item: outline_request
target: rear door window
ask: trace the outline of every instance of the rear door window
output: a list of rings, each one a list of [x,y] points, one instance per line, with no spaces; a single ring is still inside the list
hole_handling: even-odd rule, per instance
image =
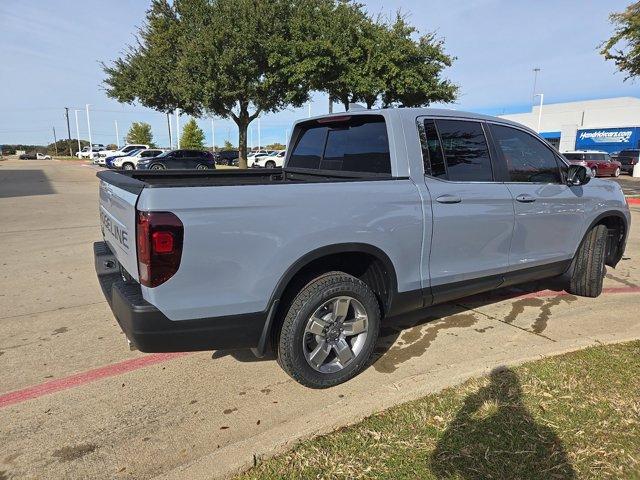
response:
[[[302,127],[299,136],[288,163],[289,167],[361,173],[386,174],[391,174],[391,166],[389,144],[386,126],[383,116],[377,115],[358,115],[342,119],[338,119],[334,122],[320,124],[316,122]]]
[[[488,146],[481,122],[454,120],[436,120],[435,124],[439,134],[445,161],[448,181],[493,181],[493,176]]]
[[[521,130],[505,126],[492,124],[490,128],[495,143],[503,155],[512,182],[545,183],[561,183],[560,169],[555,154],[542,142],[530,134]]]

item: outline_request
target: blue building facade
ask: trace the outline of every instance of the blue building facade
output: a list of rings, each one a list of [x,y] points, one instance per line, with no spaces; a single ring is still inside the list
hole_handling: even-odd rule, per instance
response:
[[[577,129],[575,146],[576,150],[598,150],[613,153],[628,149],[636,149],[640,148],[640,127],[627,127],[623,128],[609,128],[581,129]]]

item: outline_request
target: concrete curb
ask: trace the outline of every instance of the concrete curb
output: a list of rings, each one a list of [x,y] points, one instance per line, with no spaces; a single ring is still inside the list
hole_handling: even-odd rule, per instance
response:
[[[536,347],[537,353],[523,354],[508,359],[500,358],[500,354],[480,359],[470,359],[463,364],[466,368],[460,368],[460,365],[446,366],[430,372],[407,377],[398,382],[381,385],[377,392],[371,392],[367,396],[345,399],[326,405],[324,409],[328,415],[320,415],[321,423],[312,422],[307,418],[299,418],[278,426],[258,435],[224,447],[206,456],[154,478],[158,480],[175,480],[187,478],[192,480],[228,478],[291,448],[301,441],[331,432],[340,427],[354,424],[371,415],[396,405],[420,398],[462,383],[471,378],[484,375],[498,366],[516,366],[526,362],[579,350],[592,346],[624,342],[640,339],[638,334],[619,334],[613,333],[594,338],[584,337],[565,340]]]

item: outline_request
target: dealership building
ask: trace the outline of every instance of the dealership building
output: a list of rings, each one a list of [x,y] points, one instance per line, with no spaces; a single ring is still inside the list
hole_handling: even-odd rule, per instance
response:
[[[520,123],[534,130],[538,130],[538,122],[540,122],[539,134],[561,152],[573,150],[597,150],[614,153],[624,149],[640,149],[640,98],[629,97],[614,98],[542,105],[542,116],[539,117],[540,107],[536,104],[531,112],[506,115],[500,117]]]

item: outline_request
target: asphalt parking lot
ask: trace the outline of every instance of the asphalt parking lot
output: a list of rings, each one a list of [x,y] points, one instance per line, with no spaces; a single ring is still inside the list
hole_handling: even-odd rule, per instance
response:
[[[0,478],[209,478],[227,475],[301,439],[352,422],[380,409],[432,392],[504,364],[513,364],[594,344],[640,339],[640,271],[636,260],[640,255],[640,235],[634,227],[622,262],[605,278],[605,293],[597,299],[577,298],[560,290],[552,283],[529,284],[444,305],[410,316],[389,320],[384,327],[375,362],[359,377],[334,389],[319,391],[306,389],[289,378],[272,359],[258,361],[246,352],[209,352],[149,355],[130,351],[101,293],[93,268],[92,243],[99,239],[96,168],[78,161],[0,161],[0,436]],[[640,222],[640,206],[632,205],[634,223]],[[621,176],[627,182],[640,194],[640,182]]]

